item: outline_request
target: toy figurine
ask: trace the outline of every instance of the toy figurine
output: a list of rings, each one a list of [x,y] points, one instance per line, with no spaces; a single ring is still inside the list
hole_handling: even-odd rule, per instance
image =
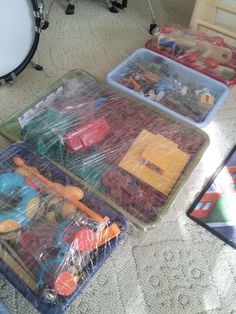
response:
[[[48,221],[52,223],[59,223],[63,221],[69,217],[76,214],[77,212],[77,207],[69,202],[64,200],[62,197],[54,196],[46,202],[45,207],[46,207],[45,214]]]
[[[205,104],[211,106],[213,106],[215,102],[215,97],[211,95],[209,89],[205,88],[201,89],[203,90],[198,90],[197,89],[196,94],[199,98],[201,104]]]
[[[214,105],[215,99],[210,93],[202,93],[204,94],[200,94],[200,101],[203,105],[204,104],[212,106]]]

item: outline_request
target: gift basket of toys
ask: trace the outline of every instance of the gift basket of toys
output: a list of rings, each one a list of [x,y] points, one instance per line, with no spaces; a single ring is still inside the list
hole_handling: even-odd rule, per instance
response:
[[[41,313],[63,313],[70,303],[80,292],[84,286],[116,247],[126,232],[127,227],[124,218],[82,184],[78,182],[45,158],[41,156],[30,146],[23,143],[18,143],[10,146],[0,154],[0,200],[1,204],[0,219],[0,270],[19,291],[34,304]]]

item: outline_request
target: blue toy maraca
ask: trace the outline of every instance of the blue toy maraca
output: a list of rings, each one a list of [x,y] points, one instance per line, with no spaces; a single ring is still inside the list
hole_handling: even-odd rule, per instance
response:
[[[0,233],[6,233],[14,231],[28,224],[29,220],[34,216],[39,207],[39,193],[27,184],[23,175],[16,173],[2,173],[0,176],[0,194],[4,195],[4,198],[13,198],[12,195],[15,195],[18,200],[15,205],[9,210],[4,210],[0,212]]]

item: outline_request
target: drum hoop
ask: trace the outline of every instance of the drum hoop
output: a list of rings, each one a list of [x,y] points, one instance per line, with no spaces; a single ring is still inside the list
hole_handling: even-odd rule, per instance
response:
[[[0,85],[2,85],[7,82],[11,81],[24,70],[29,63],[33,57],[37,49],[39,41],[40,35],[40,31],[37,31],[37,29],[40,29],[40,24],[41,18],[37,16],[35,16],[35,36],[33,44],[28,54],[21,64],[14,70],[8,73],[1,77],[0,78]],[[31,0],[34,12],[38,12],[38,8],[36,0]]]

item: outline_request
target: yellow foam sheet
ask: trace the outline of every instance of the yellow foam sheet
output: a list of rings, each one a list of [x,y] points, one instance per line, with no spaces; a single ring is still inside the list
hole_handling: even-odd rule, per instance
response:
[[[177,144],[161,135],[160,134],[156,135],[146,130],[142,130],[140,134],[135,141],[119,164],[120,167],[150,185],[157,190],[166,195],[170,193],[173,187],[188,161],[190,156],[179,149]],[[147,161],[154,165],[161,170],[161,174],[145,165],[144,161]]]

